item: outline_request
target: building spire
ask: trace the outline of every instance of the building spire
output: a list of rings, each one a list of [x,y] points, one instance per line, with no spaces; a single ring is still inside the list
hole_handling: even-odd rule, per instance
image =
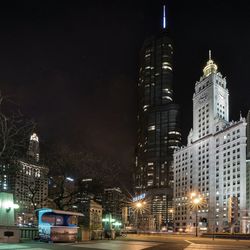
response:
[[[163,29],[166,29],[166,7],[167,6],[163,5]]]
[[[29,147],[27,152],[27,156],[30,157],[28,158],[36,162],[39,162],[39,139],[36,133],[33,133],[30,137]]]
[[[218,66],[217,68],[217,66],[211,58],[211,50],[209,50],[209,60],[208,60],[206,65],[203,69],[203,73],[205,77],[206,75],[206,77],[212,73],[217,73]]]

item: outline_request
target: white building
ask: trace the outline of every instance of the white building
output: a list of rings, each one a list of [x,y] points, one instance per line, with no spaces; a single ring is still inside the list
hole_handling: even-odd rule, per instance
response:
[[[27,152],[27,159],[18,161],[19,163],[15,176],[14,197],[15,201],[20,207],[17,213],[17,222],[20,224],[26,224],[31,223],[35,220],[34,215],[34,210],[47,206],[48,194],[48,167],[39,164],[39,138],[35,133],[30,136],[29,148]]]
[[[247,228],[243,227],[242,219],[246,214],[246,120],[240,116],[240,120],[236,122],[229,122],[229,109],[228,90],[226,84],[226,80],[221,73],[217,71],[217,66],[211,59],[211,55],[209,52],[209,60],[203,70],[203,75],[195,85],[195,92],[193,96],[193,128],[189,133],[187,146],[181,148],[174,153],[174,195],[175,217],[175,226],[176,230],[194,231],[196,224],[196,210],[191,204],[190,193],[195,192],[202,198],[202,203],[197,209],[198,214],[199,230],[211,231],[235,231],[239,230],[245,232]]]
[[[246,162],[247,168],[247,172],[246,176],[247,180],[247,188],[246,192],[247,206],[248,210],[250,207],[250,109],[248,112],[246,121],[247,121],[247,154],[247,158]],[[249,218],[246,219],[248,219],[246,223],[248,224],[246,225],[248,229],[247,230],[248,234],[250,231],[250,222]]]
[[[250,111],[249,109],[247,116],[247,159],[250,160]]]

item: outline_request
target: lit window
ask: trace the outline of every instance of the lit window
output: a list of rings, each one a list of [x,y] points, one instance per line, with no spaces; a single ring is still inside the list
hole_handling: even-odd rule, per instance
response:
[[[37,141],[39,141],[37,134],[36,136],[36,133],[33,133],[30,138],[30,140],[35,141],[39,142]]]
[[[166,88],[162,90],[164,91],[162,92],[166,93],[170,93],[171,95],[171,90],[170,92],[168,88]]]
[[[152,131],[155,130],[155,125],[150,126],[148,127],[148,131]]]
[[[172,101],[172,98],[168,96],[162,96],[162,99],[167,99],[171,101]]]
[[[168,62],[163,62],[162,65],[162,69],[168,69],[172,71],[172,68]]]

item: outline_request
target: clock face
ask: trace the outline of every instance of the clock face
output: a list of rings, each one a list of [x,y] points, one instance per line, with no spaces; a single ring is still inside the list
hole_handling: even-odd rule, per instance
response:
[[[220,99],[224,99],[224,95],[220,92],[218,92],[218,98]]]
[[[199,103],[201,103],[205,102],[208,98],[208,94],[205,92],[204,94],[203,92],[199,98]]]

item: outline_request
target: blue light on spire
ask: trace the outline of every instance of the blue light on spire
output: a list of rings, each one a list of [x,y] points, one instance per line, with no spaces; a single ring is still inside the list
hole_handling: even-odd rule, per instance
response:
[[[164,4],[163,6],[163,29],[167,28],[166,27],[166,8]]]

